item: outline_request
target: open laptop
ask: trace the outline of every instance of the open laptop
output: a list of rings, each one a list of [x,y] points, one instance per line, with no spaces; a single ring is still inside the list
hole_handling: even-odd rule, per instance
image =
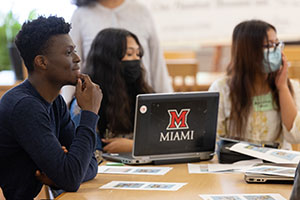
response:
[[[292,177],[287,177],[275,175],[267,175],[259,174],[245,173],[244,178],[244,180],[248,183],[275,183],[282,184],[284,183],[289,184],[293,184],[294,180],[294,178]]]
[[[273,175],[257,173],[253,173],[245,172],[244,175],[244,180],[248,183],[277,183],[282,184],[284,183],[289,184],[293,184],[294,180],[294,177],[285,176],[277,175]],[[282,167],[295,168],[296,170],[297,164],[285,164],[267,163],[260,163],[254,166],[278,166]]]
[[[216,133],[219,98],[219,93],[215,92],[183,92],[185,93],[159,94],[143,94],[137,96],[136,104],[134,130],[134,139],[133,152],[128,154],[124,153],[120,154],[114,154],[104,153],[103,157],[108,160],[118,161],[127,164],[145,164],[147,163],[160,164],[188,162],[194,162],[204,160],[208,160],[212,158],[215,151]]]

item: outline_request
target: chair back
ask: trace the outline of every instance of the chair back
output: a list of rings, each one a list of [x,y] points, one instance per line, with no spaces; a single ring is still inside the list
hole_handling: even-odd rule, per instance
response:
[[[165,51],[164,54],[169,74],[171,77],[173,88],[175,92],[186,91],[194,91],[196,87],[196,80],[198,69],[198,63],[196,57],[196,53],[193,51]]]
[[[297,79],[300,80],[300,45],[286,45],[283,51],[289,63],[288,74],[289,78],[293,79]]]

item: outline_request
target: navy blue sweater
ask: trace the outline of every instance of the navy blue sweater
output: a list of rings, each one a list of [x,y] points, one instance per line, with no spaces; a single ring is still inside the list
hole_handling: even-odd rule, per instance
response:
[[[95,129],[98,119],[98,115],[88,111],[83,111],[81,117],[80,123],[76,131],[63,98],[59,95],[51,105],[42,98],[27,79],[21,84],[7,92],[1,99],[0,104],[0,185],[6,198],[9,199],[32,199],[38,194],[43,184],[35,178],[36,169],[44,172],[49,178],[53,180],[58,187],[67,191],[77,191],[82,181],[90,180],[96,176],[97,170],[97,162],[93,155],[96,141]],[[68,150],[68,153],[64,153],[61,146],[65,146]]]

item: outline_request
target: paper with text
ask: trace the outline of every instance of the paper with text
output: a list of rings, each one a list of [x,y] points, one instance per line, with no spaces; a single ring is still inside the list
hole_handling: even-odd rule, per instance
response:
[[[188,167],[188,169],[190,174],[197,173],[214,173],[223,172],[221,173],[228,172],[242,172],[255,165],[255,164],[262,163],[262,160],[258,159],[254,159],[252,160],[248,160],[236,162],[232,164],[190,164],[189,162]]]
[[[98,166],[98,173],[115,174],[126,174],[145,175],[163,175],[170,171],[173,168],[171,167],[139,167],[121,166]]]
[[[261,166],[256,166],[249,169],[245,170],[245,172],[250,173],[260,174],[275,175],[290,177],[294,177],[295,175],[296,167],[280,167],[276,166],[260,165]]]
[[[113,189],[132,190],[151,190],[170,191],[176,191],[182,187],[183,186],[187,184],[188,183],[182,183],[162,182],[148,182],[128,181],[111,181],[111,182],[104,185],[99,188],[100,189]]]
[[[233,151],[244,154],[261,159],[276,163],[286,163],[297,164],[300,160],[300,152],[296,151],[293,151],[278,149],[269,148],[256,146],[245,143],[237,143],[230,148],[231,151]]]

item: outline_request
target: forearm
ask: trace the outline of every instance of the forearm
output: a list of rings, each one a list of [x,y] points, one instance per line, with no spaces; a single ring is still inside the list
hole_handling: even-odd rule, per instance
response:
[[[85,110],[82,114],[80,123],[76,131],[76,135],[68,152],[62,160],[63,164],[59,167],[57,175],[53,181],[61,188],[67,191],[76,191],[80,185],[81,181],[86,181],[94,178],[97,172],[97,162],[93,160],[93,153],[95,149],[96,140],[95,133],[95,126],[96,122],[95,118],[90,118],[95,114],[87,113]]]
[[[72,129],[72,124],[66,126],[66,128],[60,130],[60,135],[61,135],[59,143],[55,139],[51,140],[47,139],[47,143],[42,146],[46,146],[48,150],[43,151],[39,150],[38,158],[34,159],[37,165],[39,170],[47,175],[55,184],[59,188],[68,191],[76,191],[79,187],[82,181],[88,180],[92,178],[96,175],[97,171],[97,163],[93,161],[93,153],[95,149],[96,139],[95,130],[95,126],[97,122],[98,116],[91,112],[84,111],[81,119],[80,124],[75,133],[74,126]],[[61,147],[58,148],[56,147],[68,143],[69,137],[72,138],[71,145],[66,146],[68,151],[67,153],[61,150]],[[74,138],[71,136],[74,135]]]
[[[34,164],[32,167],[34,171],[39,170],[52,180],[58,187],[68,191],[76,191],[79,187],[87,172],[95,149],[96,141],[95,127],[98,120],[98,115],[87,111],[82,112],[82,119],[75,135],[74,126],[70,118],[65,105],[61,97],[55,100],[51,108],[53,114],[55,115],[52,117],[45,111],[45,107],[35,98],[28,97],[23,99],[15,106],[10,118],[12,122],[11,126],[17,142],[30,158]],[[68,151],[67,153],[62,150],[62,146],[66,147]]]
[[[93,156],[90,163],[84,178],[82,182],[84,182],[92,179],[97,175],[98,167],[97,161],[95,157],[96,156]]]
[[[279,95],[280,109],[282,121],[288,131],[292,128],[295,118],[297,114],[297,109],[293,98],[288,87],[285,87],[280,90],[279,91]]]
[[[114,138],[110,139],[103,139],[101,140],[105,143],[107,143],[103,149],[105,152],[114,153],[127,152],[131,152],[133,147],[133,141],[132,139],[122,138]]]

